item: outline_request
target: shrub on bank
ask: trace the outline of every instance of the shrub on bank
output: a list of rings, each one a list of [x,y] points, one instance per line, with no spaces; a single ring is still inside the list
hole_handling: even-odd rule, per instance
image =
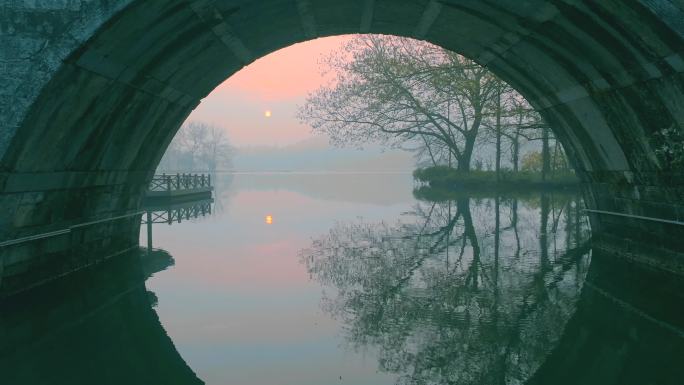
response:
[[[413,173],[414,179],[431,187],[454,188],[488,187],[493,188],[559,187],[575,185],[579,183],[577,176],[571,171],[557,171],[548,175],[546,180],[542,180],[542,172],[527,171],[513,172],[509,170],[502,170],[500,174],[500,180],[497,182],[497,176],[495,171],[491,171],[475,170],[467,172],[460,171],[446,166],[433,166],[435,167],[422,168],[416,169]]]

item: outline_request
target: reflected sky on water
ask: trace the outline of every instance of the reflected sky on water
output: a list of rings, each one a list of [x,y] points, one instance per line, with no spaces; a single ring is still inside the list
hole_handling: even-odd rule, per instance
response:
[[[167,250],[177,260],[174,268],[152,278],[146,285],[160,298],[157,310],[163,325],[186,360],[207,383],[264,384],[319,384],[342,379],[343,383],[390,384],[407,381],[407,372],[436,370],[419,367],[438,357],[406,358],[432,351],[433,355],[463,337],[459,344],[482,350],[457,366],[441,366],[440,370],[471,376],[482,375],[482,370],[463,372],[470,361],[480,363],[497,338],[521,339],[523,333],[534,333],[535,316],[554,318],[548,329],[537,329],[547,340],[530,342],[533,346],[514,346],[509,356],[495,363],[511,365],[512,355],[520,356],[514,378],[528,375],[537,365],[571,313],[589,261],[588,226],[579,213],[579,200],[575,194],[531,194],[522,198],[459,197],[443,202],[418,201],[412,194],[413,183],[410,175],[243,174],[218,177],[214,215],[178,226],[154,226],[154,246]],[[415,383],[440,383],[438,378],[415,379]],[[546,221],[550,234],[540,238],[542,221]],[[552,305],[541,293],[554,296]],[[566,256],[568,248],[581,250]],[[541,241],[546,242],[546,252],[541,252]]]
[[[488,192],[450,193],[422,190],[414,196],[410,174],[300,174],[296,173],[218,175],[214,202],[154,208],[152,231],[150,239],[144,224],[141,230],[141,249],[5,300],[0,306],[0,383],[5,384],[317,384],[502,384],[676,385],[684,378],[684,311],[684,283],[681,278],[638,266],[591,247],[589,226],[582,212],[582,201],[576,192],[534,192],[497,196]]]

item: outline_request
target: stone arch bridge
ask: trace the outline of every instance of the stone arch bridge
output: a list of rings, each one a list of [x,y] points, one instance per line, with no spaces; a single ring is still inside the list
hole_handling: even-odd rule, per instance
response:
[[[564,145],[582,179],[597,247],[667,269],[682,271],[684,248],[684,183],[682,140],[684,133],[684,0],[123,0],[1,0],[0,5],[0,231],[3,286],[22,274],[43,271],[44,266],[78,266],[96,248],[109,245],[131,246],[137,244],[141,196],[164,150],[185,118],[215,86],[252,61],[287,45],[323,36],[353,33],[384,33],[426,40],[474,59],[514,86],[542,113]]]

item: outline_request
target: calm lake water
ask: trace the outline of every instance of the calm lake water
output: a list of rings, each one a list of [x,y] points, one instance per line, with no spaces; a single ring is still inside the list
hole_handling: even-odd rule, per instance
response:
[[[185,223],[153,226],[153,247],[166,250],[175,260],[175,266],[148,279],[146,287],[157,295],[159,320],[190,367],[208,384],[358,384],[443,383],[494,375],[518,382],[531,375],[552,347],[574,309],[590,259],[587,222],[579,215],[579,198],[571,194],[531,194],[520,198],[461,197],[441,202],[419,201],[412,196],[413,184],[410,174],[321,175],[311,174],[240,174],[219,176],[213,215]],[[493,354],[498,348],[497,337],[512,343],[505,354]],[[492,366],[512,366],[508,373],[491,373]],[[551,323],[539,326],[539,319],[552,319]],[[541,235],[543,225],[548,229],[546,237]]]
[[[591,248],[589,223],[581,211],[583,204],[579,194],[570,192],[536,192],[499,196],[488,193],[445,193],[423,190],[415,194],[410,174],[227,174],[215,176],[215,201],[183,205],[181,222],[153,224],[151,238],[143,224],[140,252],[116,258],[91,270],[51,284],[2,307],[0,329],[5,346],[0,346],[1,384],[277,384],[282,385],[341,384],[679,384],[684,371],[683,292],[682,280],[643,270]],[[168,215],[158,211],[152,217],[164,221]]]

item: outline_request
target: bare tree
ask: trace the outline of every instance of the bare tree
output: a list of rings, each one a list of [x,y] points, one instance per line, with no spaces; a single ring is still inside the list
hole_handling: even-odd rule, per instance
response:
[[[491,115],[491,99],[495,97],[500,81],[484,68],[459,55],[430,44],[404,38],[374,35],[362,35],[353,39],[338,53],[328,58],[326,65],[338,74],[335,83],[321,88],[309,96],[305,104],[299,111],[300,120],[310,123],[314,131],[327,134],[335,145],[351,144],[362,145],[367,142],[374,141],[397,147],[410,143],[419,147],[436,163],[438,158],[453,157],[459,170],[468,172],[477,136],[484,117]]]
[[[327,134],[335,145],[354,145],[361,146],[370,141],[413,151],[419,159],[426,159],[434,166],[442,164],[455,165],[459,171],[469,171],[476,145],[494,145],[494,167],[500,179],[505,150],[510,151],[513,171],[519,170],[522,142],[540,141],[545,149],[551,139],[549,129],[540,116],[518,92],[476,63],[459,55],[428,43],[405,38],[375,35],[361,35],[351,40],[339,51],[324,60],[325,67],[336,74],[336,79],[310,95],[298,114],[301,121],[310,124],[315,132]],[[562,149],[557,145],[553,156],[562,155]],[[541,151],[548,156],[551,152]]]
[[[230,164],[230,152],[231,150],[227,140],[227,137],[224,130],[215,126],[208,127],[207,137],[204,143],[204,149],[203,153],[205,160],[205,162],[209,170],[213,172],[217,170],[218,165],[221,163],[226,164]]]
[[[192,121],[182,126],[172,141],[160,164],[159,168],[166,171],[205,171],[214,172],[221,167],[229,167],[231,163],[232,149],[228,141],[226,133],[222,128],[202,122]]]

